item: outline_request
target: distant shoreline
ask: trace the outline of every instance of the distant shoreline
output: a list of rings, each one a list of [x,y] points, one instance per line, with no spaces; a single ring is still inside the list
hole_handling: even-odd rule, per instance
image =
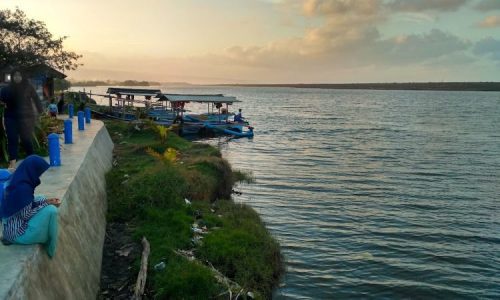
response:
[[[424,90],[447,91],[500,91],[500,82],[430,82],[428,83],[361,83],[339,84],[219,84],[216,86],[258,87],[278,87],[301,88],[334,89],[353,89],[376,90]]]

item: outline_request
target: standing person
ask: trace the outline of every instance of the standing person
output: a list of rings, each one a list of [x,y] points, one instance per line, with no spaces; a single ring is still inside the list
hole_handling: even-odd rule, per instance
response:
[[[58,223],[57,214],[57,208],[61,203],[59,199],[55,198],[48,199],[44,196],[40,195],[34,196],[35,189],[40,183],[40,176],[49,168],[49,164],[42,158],[36,155],[31,155],[21,163],[12,176],[6,188],[4,197],[0,203],[0,215],[2,219],[3,229],[3,243],[8,244],[12,243],[19,244],[44,244],[47,253],[50,258],[54,256],[57,244]]]
[[[64,92],[61,92],[59,100],[57,104],[58,111],[59,113],[63,113],[65,101],[64,103]]]
[[[33,148],[32,139],[36,123],[39,115],[43,112],[43,108],[39,98],[34,88],[29,82],[27,78],[19,71],[14,71],[11,82],[9,86],[1,90],[0,100],[6,104],[6,108],[4,114],[5,125],[7,134],[7,139],[9,158],[9,168],[15,168],[15,164],[17,160],[18,152],[18,143],[20,139],[25,151],[27,155],[33,154]]]

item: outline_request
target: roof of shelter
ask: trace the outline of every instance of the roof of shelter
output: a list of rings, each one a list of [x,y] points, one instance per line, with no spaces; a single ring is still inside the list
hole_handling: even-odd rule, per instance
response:
[[[161,90],[157,89],[143,89],[127,88],[123,88],[112,87],[108,88],[106,93],[111,94],[129,95],[138,96],[155,96],[160,93],[161,93]]]
[[[36,64],[38,65],[34,65],[27,67],[20,67],[11,65],[3,66],[0,70],[1,73],[9,73],[17,69],[20,69],[23,73],[23,71],[33,75],[34,74],[43,74],[47,76],[48,77],[63,79],[67,77],[65,74],[46,64]]]
[[[230,104],[236,102],[242,102],[235,97],[229,96],[225,96],[222,94],[209,94],[211,95],[203,94],[166,94],[160,93],[156,96],[160,100],[174,102],[187,102],[210,103],[226,103]]]

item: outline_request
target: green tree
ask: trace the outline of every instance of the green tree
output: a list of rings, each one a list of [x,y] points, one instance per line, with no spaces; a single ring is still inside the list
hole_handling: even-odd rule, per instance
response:
[[[66,36],[55,38],[48,30],[45,23],[28,18],[25,13],[18,8],[14,11],[8,10],[0,10],[0,68],[11,65],[16,66],[26,67],[38,64],[46,64],[56,69],[63,70],[74,70],[80,65],[77,61],[82,56],[70,51],[64,50],[63,45]]]
[[[63,91],[69,89],[71,86],[71,82],[67,80],[63,79],[56,79],[58,78],[54,79],[54,89],[57,91]]]

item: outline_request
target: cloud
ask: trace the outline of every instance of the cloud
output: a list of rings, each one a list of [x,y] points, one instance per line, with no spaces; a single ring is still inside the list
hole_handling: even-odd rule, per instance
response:
[[[475,7],[475,8],[481,11],[485,11],[500,10],[500,1],[498,0],[481,0]]]
[[[445,57],[453,54],[457,57],[464,57],[463,52],[471,48],[472,44],[455,35],[436,29],[424,33],[403,35],[395,37],[383,37],[377,27],[385,22],[394,14],[426,16],[425,11],[436,10],[448,11],[457,9],[467,1],[463,0],[444,0],[440,1],[414,0],[410,1],[390,0],[304,0],[300,2],[287,0],[284,3],[297,10],[303,15],[321,23],[307,29],[302,36],[271,42],[265,45],[246,47],[236,46],[227,48],[222,53],[193,58],[200,63],[211,61],[221,66],[225,64],[237,65],[241,67],[265,70],[316,71],[327,68],[335,69],[342,68],[360,68],[374,66],[421,65],[433,61],[445,61]]]
[[[327,16],[337,16],[347,14],[355,14],[363,16],[387,13],[390,12],[412,12],[435,11],[443,12],[448,11],[455,11],[467,3],[469,0],[389,0],[385,1],[381,0],[303,0],[302,10],[306,16],[316,16],[320,15]],[[290,4],[292,0],[287,0]],[[497,2],[498,0],[493,0]]]
[[[378,13],[380,8],[382,4],[382,0],[365,0],[361,1],[357,0],[304,0],[303,3],[303,12],[308,16],[315,16],[319,15],[332,16],[337,16],[347,14],[355,14],[364,16],[369,15],[374,15]]]
[[[395,11],[413,12],[428,11],[455,11],[465,4],[468,0],[393,0],[385,5]]]
[[[243,66],[249,68],[268,70],[286,69],[293,72],[319,70],[327,68],[357,68],[373,66],[423,65],[427,62],[444,58],[453,54],[460,55],[464,51],[470,48],[471,44],[452,34],[435,29],[427,33],[407,35],[383,39],[375,28],[353,29],[348,33],[341,35],[337,34],[337,28],[326,26],[309,31],[304,37],[276,42],[260,47],[233,47],[226,49],[224,53],[197,58],[200,63],[210,61],[222,65],[226,64]]]
[[[475,54],[485,56],[496,61],[500,62],[500,40],[489,37],[481,40],[477,42],[474,48],[474,52]]]
[[[380,41],[381,46],[383,53],[380,54],[378,59],[384,59],[386,63],[392,64],[407,63],[418,63],[428,61],[428,60],[442,57],[465,50],[470,48],[471,44],[450,33],[447,33],[437,29],[433,29],[429,33],[421,34],[416,34],[398,37],[390,40]]]
[[[284,0],[276,5],[293,14],[298,21],[309,26],[294,37],[285,38],[254,46],[232,46],[221,51],[187,57],[165,57],[161,59],[136,58],[134,70],[143,73],[154,69],[159,80],[192,81],[213,83],[222,82],[242,82],[246,79],[263,82],[297,82],[332,81],[415,80],[423,78],[434,81],[433,72],[439,71],[439,81],[445,73],[449,79],[466,78],[470,73],[457,71],[466,65],[471,68],[481,62],[480,58],[486,58],[492,66],[491,60],[499,60],[500,42],[491,38],[475,44],[445,30],[433,29],[425,32],[388,36],[381,34],[379,29],[394,16],[412,18],[417,22],[427,23],[423,28],[431,28],[435,22],[432,16],[438,17],[440,12],[448,12],[457,10],[467,3],[478,3],[471,0],[325,0]],[[107,60],[110,69],[119,70],[124,59],[115,62]],[[210,74],[210,78],[201,78],[198,74]]]
[[[480,27],[487,28],[500,27],[500,16],[488,16],[481,22],[479,24]]]

